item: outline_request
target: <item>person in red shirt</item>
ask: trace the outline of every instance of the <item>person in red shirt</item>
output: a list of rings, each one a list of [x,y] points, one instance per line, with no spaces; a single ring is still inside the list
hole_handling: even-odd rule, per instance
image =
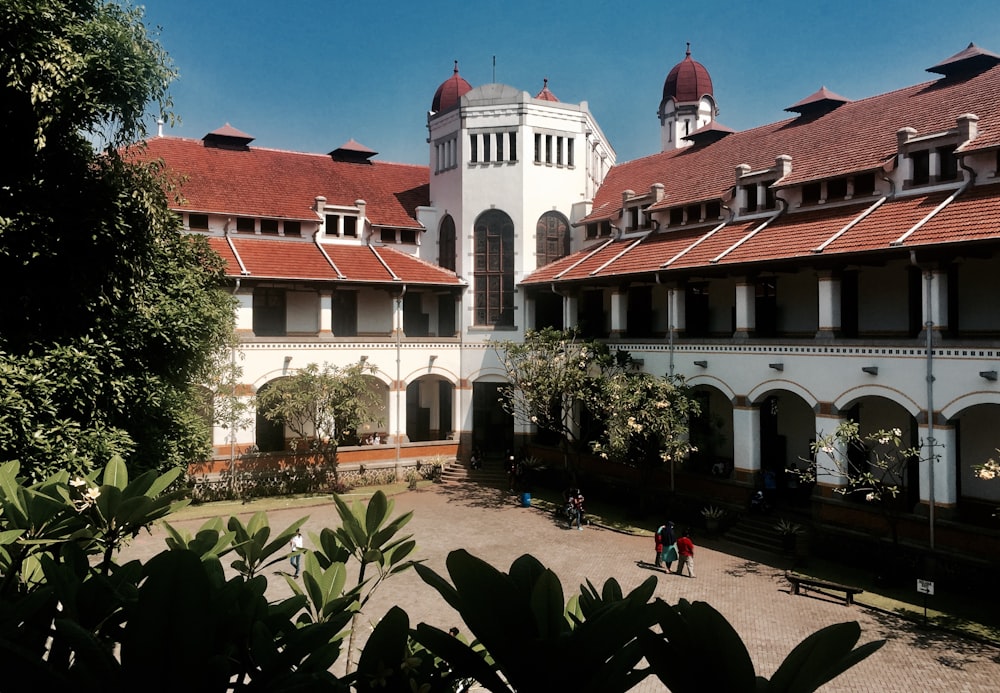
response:
[[[688,567],[688,577],[695,578],[694,565],[694,547],[691,539],[689,530],[685,530],[682,535],[677,541],[678,561],[677,573],[678,575],[683,574],[684,567]]]

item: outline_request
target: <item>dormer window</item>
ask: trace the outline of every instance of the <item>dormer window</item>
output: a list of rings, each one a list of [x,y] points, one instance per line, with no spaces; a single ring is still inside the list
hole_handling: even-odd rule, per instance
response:
[[[296,221],[286,220],[283,225],[284,227],[284,236],[301,236],[301,221]]]
[[[776,206],[776,201],[775,192],[772,186],[775,181],[771,180],[770,181],[766,181],[761,184],[763,188],[764,194],[763,209],[768,210],[773,210]]]
[[[841,200],[847,197],[848,191],[847,178],[839,178],[827,181],[827,200]]]
[[[238,233],[255,233],[256,229],[255,219],[246,217],[238,217],[236,221],[236,229]]]
[[[390,229],[384,228],[380,230],[380,238],[381,242],[386,243],[396,243],[396,233],[395,229]]]
[[[802,190],[802,205],[818,204],[821,198],[821,184],[818,182],[803,185]]]
[[[671,208],[669,212],[669,225],[674,226],[683,224],[684,211],[683,208],[678,207],[674,208]]]
[[[357,218],[346,216],[343,219],[344,223],[343,230],[343,237],[357,237]]]
[[[744,213],[753,213],[758,210],[757,185],[755,184],[743,186],[745,198]]]
[[[631,207],[628,211],[629,217],[628,230],[635,230],[639,228],[640,211],[639,207]]]
[[[955,155],[956,145],[950,145],[937,148],[939,164],[939,173],[938,180],[943,181],[950,181],[957,180],[959,176],[958,165],[958,160]]]
[[[686,208],[686,223],[696,223],[701,221],[702,219],[701,215],[702,211],[701,205],[691,205]]]
[[[207,231],[209,228],[208,214],[188,214],[188,225],[191,230],[203,230]]]
[[[261,234],[274,235],[279,235],[279,227],[278,220],[274,219],[261,219],[260,226]]]
[[[325,214],[325,234],[329,237],[345,237],[356,238],[358,234],[357,227],[358,218],[355,216],[336,214]]]
[[[930,181],[930,150],[915,151],[910,153],[909,157],[911,161],[912,173],[910,183],[913,185],[927,185]]]
[[[853,180],[853,196],[856,197],[873,195],[875,191],[875,177],[874,173],[870,173],[855,176]]]
[[[718,201],[714,201],[705,203],[705,220],[716,220],[721,217],[721,203]]]

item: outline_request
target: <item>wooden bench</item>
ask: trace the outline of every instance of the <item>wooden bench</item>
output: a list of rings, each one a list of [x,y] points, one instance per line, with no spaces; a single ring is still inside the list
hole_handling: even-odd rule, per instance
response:
[[[796,595],[800,594],[800,588],[813,588],[819,590],[823,590],[844,593],[845,605],[852,605],[854,602],[854,595],[863,593],[863,589],[856,587],[789,573],[787,572],[785,576],[792,586],[792,594]]]

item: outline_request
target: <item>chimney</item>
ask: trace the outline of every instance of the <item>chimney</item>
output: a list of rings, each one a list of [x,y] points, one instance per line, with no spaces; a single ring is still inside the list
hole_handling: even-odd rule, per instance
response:
[[[969,113],[965,113],[957,117],[957,122],[960,139],[964,142],[968,142],[975,139],[978,135],[978,124],[979,118],[975,114]]]

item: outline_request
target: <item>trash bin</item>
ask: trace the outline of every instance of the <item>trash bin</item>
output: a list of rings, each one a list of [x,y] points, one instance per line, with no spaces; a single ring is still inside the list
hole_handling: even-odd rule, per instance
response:
[[[521,493],[521,507],[531,507],[531,494],[527,492]]]

